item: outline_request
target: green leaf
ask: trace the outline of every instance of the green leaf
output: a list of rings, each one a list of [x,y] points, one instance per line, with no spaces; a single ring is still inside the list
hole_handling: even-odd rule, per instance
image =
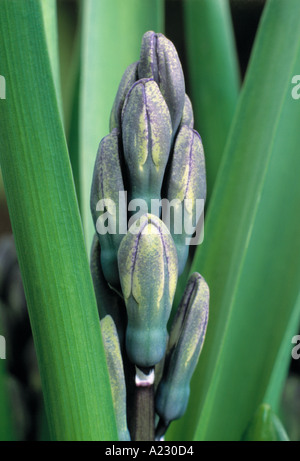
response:
[[[270,406],[266,404],[262,404],[257,410],[251,422],[248,427],[246,432],[243,438],[243,441],[270,441],[290,441],[283,426],[280,420],[272,410]]]
[[[58,46],[57,11],[57,5],[56,0],[42,0],[41,3],[43,17],[44,23],[44,27],[49,56],[50,61],[53,74],[53,77],[56,89],[57,97],[59,103],[59,107],[62,115],[62,104],[61,95],[60,74],[59,63]]]
[[[300,279],[300,241],[299,237],[300,217],[299,211],[300,191],[299,173],[300,167],[299,147],[300,143],[300,103],[292,98],[292,76],[299,73],[300,59],[300,3],[296,0],[287,3],[280,0],[270,0],[264,11],[248,71],[210,205],[205,225],[205,241],[197,251],[192,270],[200,272],[209,284],[211,296],[210,315],[206,340],[192,386],[192,398],[186,415],[169,436],[200,440],[239,440],[251,416],[264,397],[299,293]]]
[[[188,78],[190,86],[190,96],[193,106],[195,118],[195,128],[201,135],[206,155],[207,171],[208,197],[210,197],[220,164],[228,134],[238,99],[239,91],[239,72],[228,0],[184,0],[184,11],[186,46],[188,69]]]
[[[73,176],[75,185],[77,198],[80,206],[81,201],[80,196],[81,189],[80,184],[79,157],[79,139],[78,128],[79,106],[79,96],[80,76],[79,55],[78,58],[78,65],[75,71],[76,76],[76,80],[74,84],[71,106],[70,113],[71,111],[69,129],[67,135],[67,141],[69,150],[69,154],[71,163]]]
[[[0,14],[0,55],[1,69],[7,80],[7,99],[0,103],[0,158],[10,214],[37,353],[42,382],[46,410],[52,437],[59,440],[115,440],[117,436],[109,380],[101,337],[97,309],[87,257],[66,144],[61,121],[47,48],[40,2],[35,0],[2,0]]]
[[[67,140],[69,136],[71,123],[71,119],[73,116],[74,98],[78,98],[78,90],[77,86],[80,52],[80,32],[81,32],[78,19],[79,14],[78,11],[81,7],[81,2],[58,1],[57,4],[57,20],[59,57],[59,61],[61,88],[61,92],[63,108],[64,122]]]
[[[11,409],[8,402],[7,387],[5,381],[5,367],[4,360],[0,360],[0,422],[1,420],[0,429],[0,441],[9,441],[13,440],[13,436],[11,416]]]
[[[109,133],[109,124],[110,114],[122,75],[128,65],[139,59],[142,36],[149,28],[159,32],[163,29],[163,0],[101,0],[85,0],[83,4],[83,16],[82,35],[81,76],[79,111],[79,157],[81,190],[80,195],[80,205],[87,245],[90,248],[94,232],[89,203],[93,169],[99,143],[103,137]]]
[[[5,194],[3,180],[1,169],[0,170],[0,200],[6,199],[5,198]]]
[[[275,412],[278,413],[280,409],[281,399],[284,387],[289,370],[291,359],[291,353],[293,346],[291,340],[299,332],[300,318],[300,293],[296,302],[290,316],[289,322],[284,333],[273,369],[264,398],[263,400],[272,407]]]

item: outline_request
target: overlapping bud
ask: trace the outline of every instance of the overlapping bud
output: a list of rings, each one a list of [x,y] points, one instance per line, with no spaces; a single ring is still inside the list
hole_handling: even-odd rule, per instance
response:
[[[190,382],[202,348],[205,337],[208,319],[209,301],[209,290],[207,284],[200,274],[194,273],[189,280],[181,302],[179,306],[171,328],[163,375],[157,390],[155,406],[157,412],[161,419],[161,423],[158,432],[162,429],[164,433],[170,422],[181,417],[184,413],[186,409],[189,397],[190,389]],[[158,433],[158,436],[163,435]]]
[[[206,195],[205,161],[203,148],[201,139],[198,133],[187,125],[182,125],[176,138],[173,155],[171,162],[168,179],[166,186],[167,190],[167,200],[175,205],[169,207],[170,213],[168,217],[170,224],[170,228],[178,253],[179,275],[183,272],[188,256],[189,246],[194,230],[203,212]],[[177,224],[181,224],[178,231],[176,231]]]
[[[120,226],[125,225],[124,231],[126,232],[127,218],[126,195],[124,191],[124,186],[121,165],[121,143],[120,136],[117,129],[113,129],[111,133],[102,139],[98,151],[95,164],[92,184],[90,205],[93,219],[101,247],[101,263],[105,278],[112,286],[117,286],[119,282],[117,263],[117,252],[123,236],[120,232]]]
[[[192,105],[190,99],[187,94],[185,94],[185,98],[182,116],[181,122],[181,126],[186,125],[193,129],[194,126],[194,117]]]
[[[177,256],[175,246],[167,228],[160,219],[152,215],[148,214],[143,216],[140,220],[132,225],[136,229],[129,229],[120,246],[118,258],[122,290],[127,310],[128,320],[126,335],[126,348],[130,361],[141,367],[151,367],[158,363],[164,356],[166,349],[168,335],[167,330],[167,324],[171,310],[177,282]]]
[[[176,50],[172,42],[167,39],[163,34],[157,34],[151,31],[144,34],[142,43],[140,59],[138,67],[138,74],[139,78],[152,78],[156,81],[169,109],[173,128],[174,135],[181,121],[185,98],[185,86],[184,77],[181,64]]]
[[[138,79],[138,62],[135,62],[127,67],[125,71],[121,80],[115,100],[113,106],[111,113],[110,120],[110,128],[111,132],[114,128],[118,128],[119,131],[121,131],[121,116],[123,107],[127,94],[132,86]]]
[[[118,335],[113,319],[110,315],[106,315],[101,321],[101,329],[109,374],[112,393],[113,402],[116,413],[116,420],[119,440],[126,441],[130,441],[130,436],[127,425],[126,410],[126,389],[122,358],[121,353]]]
[[[166,166],[169,158],[171,143],[172,129],[170,115],[167,105],[155,81],[151,79],[141,79],[134,84],[129,91],[126,97],[122,112],[122,135],[125,161],[127,167],[130,184],[130,196],[131,200],[144,198],[150,210],[151,204],[151,199],[160,199],[161,188]],[[147,213],[147,209],[143,211]]]
[[[108,315],[112,318],[116,327],[118,334],[120,343],[123,344],[125,333],[127,318],[123,301],[119,294],[109,287],[104,276],[101,261],[101,250],[98,238],[95,234],[92,244],[90,256],[90,266],[99,314],[100,319],[102,319]]]
[[[140,60],[128,66],[122,78],[113,106],[110,119],[110,133],[101,141],[96,160],[91,193],[91,209],[98,241],[94,239],[91,262],[92,274],[101,316],[107,313],[113,316],[121,341],[125,330],[125,344],[121,344],[121,351],[136,367],[148,370],[166,358],[166,363],[156,399],[157,410],[164,425],[180,416],[185,409],[188,397],[190,377],[195,367],[204,339],[208,309],[208,287],[199,274],[192,276],[172,328],[167,354],[168,333],[167,328],[178,277],[184,270],[192,237],[203,210],[206,193],[205,164],[202,142],[199,134],[195,131],[192,105],[186,93],[182,68],[174,45],[162,35],[149,31],[143,36]],[[125,317],[120,312],[120,305],[124,307]],[[169,207],[164,211],[164,202],[169,202]]]

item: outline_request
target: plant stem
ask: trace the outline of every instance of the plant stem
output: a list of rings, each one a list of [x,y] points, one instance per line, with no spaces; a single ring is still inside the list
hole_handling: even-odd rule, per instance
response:
[[[134,407],[134,417],[132,439],[135,441],[154,441],[154,372],[153,368],[143,369],[143,378],[140,378],[140,370],[136,367],[136,381]]]

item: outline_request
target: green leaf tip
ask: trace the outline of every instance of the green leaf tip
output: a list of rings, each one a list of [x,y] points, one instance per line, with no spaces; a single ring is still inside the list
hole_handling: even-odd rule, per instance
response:
[[[243,441],[289,441],[289,438],[281,422],[270,406],[270,405],[264,403],[260,405],[252,419],[243,437]]]

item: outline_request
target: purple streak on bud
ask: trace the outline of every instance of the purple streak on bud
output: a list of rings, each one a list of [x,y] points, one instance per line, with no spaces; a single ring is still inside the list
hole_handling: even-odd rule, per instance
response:
[[[167,39],[163,34],[157,34],[152,31],[148,31],[143,37],[138,72],[139,78],[153,78],[157,83],[170,111],[174,136],[181,121],[185,98],[185,86],[184,77],[180,61],[176,50],[172,42]]]
[[[165,186],[167,191],[167,198],[170,202],[175,199],[179,201],[175,208],[171,210],[172,215],[170,219],[171,227],[170,229],[177,249],[179,269],[179,275],[183,272],[186,262],[188,256],[189,246],[186,242],[191,236],[186,233],[184,222],[180,234],[174,233],[174,222],[177,216],[182,216],[187,215],[191,224],[196,227],[196,222],[197,200],[201,200],[205,201],[206,195],[206,181],[205,160],[202,142],[199,134],[187,125],[182,125],[177,135],[170,167]],[[181,214],[179,209],[181,206]]]
[[[199,358],[203,345],[206,333],[209,311],[209,289],[207,284],[200,274],[194,272],[189,280],[180,305],[172,324],[166,357],[164,372],[156,394],[156,410],[164,422],[166,428],[170,422],[181,417],[184,413],[186,409],[189,397],[190,389],[190,382]]]
[[[127,94],[122,113],[122,129],[124,153],[125,162],[127,167],[130,184],[130,200],[143,198],[148,203],[148,210],[150,210],[151,199],[160,199],[161,189],[163,179],[170,152],[172,131],[171,126],[170,113],[157,85],[153,79],[143,79],[136,82]]]
[[[139,221],[139,233],[132,233],[130,228],[120,245],[118,256],[120,279],[128,316],[128,324],[126,334],[126,347],[129,359],[139,367],[152,367],[161,360],[165,353],[168,335],[167,326],[177,282],[177,258],[176,249],[167,228],[160,219],[153,215],[148,214],[141,217]]]

